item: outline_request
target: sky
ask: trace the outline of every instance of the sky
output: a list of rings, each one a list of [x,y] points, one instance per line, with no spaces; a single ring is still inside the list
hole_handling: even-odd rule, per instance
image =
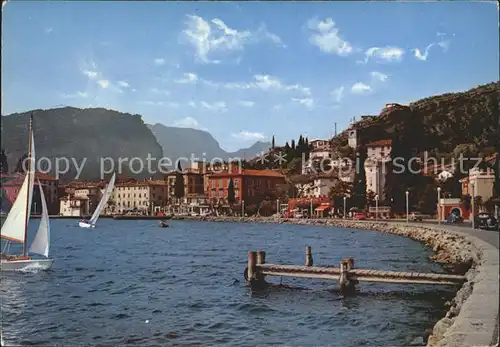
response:
[[[386,103],[396,102],[405,104],[434,94],[462,91],[499,79],[498,7],[495,2],[193,2],[100,1],[78,2],[20,1],[12,0],[2,8],[2,115],[30,110],[65,106],[110,108],[123,112],[142,114],[145,123],[197,128],[209,131],[227,151],[244,148],[258,140],[269,141],[274,134],[278,145],[304,134],[310,139],[332,137],[336,122],[338,131],[345,129],[353,117],[379,113]]]

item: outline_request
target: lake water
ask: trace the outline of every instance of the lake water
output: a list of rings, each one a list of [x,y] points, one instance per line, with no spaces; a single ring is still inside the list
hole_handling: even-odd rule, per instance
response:
[[[32,344],[45,346],[58,344],[129,345],[204,345],[249,346],[277,345],[306,346],[406,346],[420,337],[445,313],[444,302],[454,296],[454,287],[423,285],[406,285],[359,283],[360,294],[344,298],[339,294],[337,281],[283,278],[282,283],[303,289],[273,288],[253,293],[242,277],[249,250],[264,249],[267,263],[304,264],[305,245],[311,245],[315,265],[338,265],[342,257],[355,257],[355,267],[401,271],[442,272],[441,266],[428,262],[429,250],[422,245],[407,238],[376,232],[316,226],[220,223],[185,221],[170,221],[171,228],[158,228],[158,221],[115,221],[101,218],[95,230],[82,229],[75,226],[78,220],[52,220],[52,237],[51,254],[56,260],[51,271],[35,273],[1,273],[0,291],[3,340],[8,345]],[[31,220],[30,232],[36,230],[39,221]],[[279,285],[281,279],[270,277],[268,281]]]

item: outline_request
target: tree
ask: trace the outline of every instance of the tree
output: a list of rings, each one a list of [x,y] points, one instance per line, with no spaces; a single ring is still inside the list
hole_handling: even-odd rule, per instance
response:
[[[273,134],[272,139],[272,149],[276,148],[275,147],[275,137]]]
[[[235,192],[233,180],[231,177],[228,186],[228,202],[231,206],[232,205],[235,203],[236,200],[235,197]]]
[[[294,152],[296,150],[296,146],[295,141],[296,140],[292,139],[291,144],[291,148]]]
[[[182,169],[179,161],[178,164],[177,170],[175,176],[174,195],[179,201],[183,196],[184,198],[184,178],[182,173]]]
[[[359,154],[358,163],[355,164],[355,171],[353,183],[351,203],[354,206],[360,208],[364,208],[366,203],[366,176],[364,164],[367,158],[367,148],[363,146],[358,148]]]
[[[314,181],[314,179],[308,176],[304,175],[294,175],[286,178],[287,182],[293,185],[294,192],[293,196],[298,198],[303,196],[303,194],[309,190],[312,182]]]
[[[9,170],[8,166],[7,157],[4,149],[2,149],[0,155],[0,172],[4,174],[7,174]]]
[[[375,203],[376,198],[376,194],[371,190],[369,190],[366,195],[366,205],[369,206],[373,206]]]

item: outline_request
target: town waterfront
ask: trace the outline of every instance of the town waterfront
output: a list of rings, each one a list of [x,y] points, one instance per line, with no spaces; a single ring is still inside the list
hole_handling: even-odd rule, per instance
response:
[[[316,226],[198,222],[194,221],[171,221],[168,229],[159,228],[157,221],[116,221],[103,218],[96,229],[84,230],[77,227],[74,220],[59,219],[52,221],[51,252],[56,261],[51,271],[36,273],[4,273],[0,287],[3,318],[2,336],[7,345],[33,344],[44,345],[57,343],[111,345],[223,345],[238,346],[275,344],[341,346],[389,346],[424,345],[426,332],[446,313],[445,302],[454,296],[454,287],[361,283],[359,295],[343,298],[338,292],[338,282],[330,281],[284,278],[282,283],[297,288],[274,287],[261,292],[252,292],[243,279],[248,250],[263,248],[267,251],[267,261],[282,264],[301,264],[304,260],[304,245],[312,245],[315,265],[337,265],[341,257],[355,257],[357,267],[401,271],[442,272],[442,267],[428,260],[430,251],[421,244],[404,237],[377,232]],[[279,279],[269,278],[270,283],[280,284]],[[31,223],[30,229],[36,230],[37,223]]]

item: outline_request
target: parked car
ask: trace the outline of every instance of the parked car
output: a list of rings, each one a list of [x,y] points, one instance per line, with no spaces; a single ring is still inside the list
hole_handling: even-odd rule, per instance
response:
[[[354,214],[353,218],[359,220],[365,220],[367,219],[365,213],[361,212],[358,212],[354,213]]]
[[[412,212],[409,216],[409,220],[412,221],[422,221],[424,217],[423,215],[417,212]]]
[[[496,218],[494,216],[487,213],[481,213],[477,216],[473,218],[475,218],[475,225],[479,228],[485,230],[498,230],[498,222]]]

